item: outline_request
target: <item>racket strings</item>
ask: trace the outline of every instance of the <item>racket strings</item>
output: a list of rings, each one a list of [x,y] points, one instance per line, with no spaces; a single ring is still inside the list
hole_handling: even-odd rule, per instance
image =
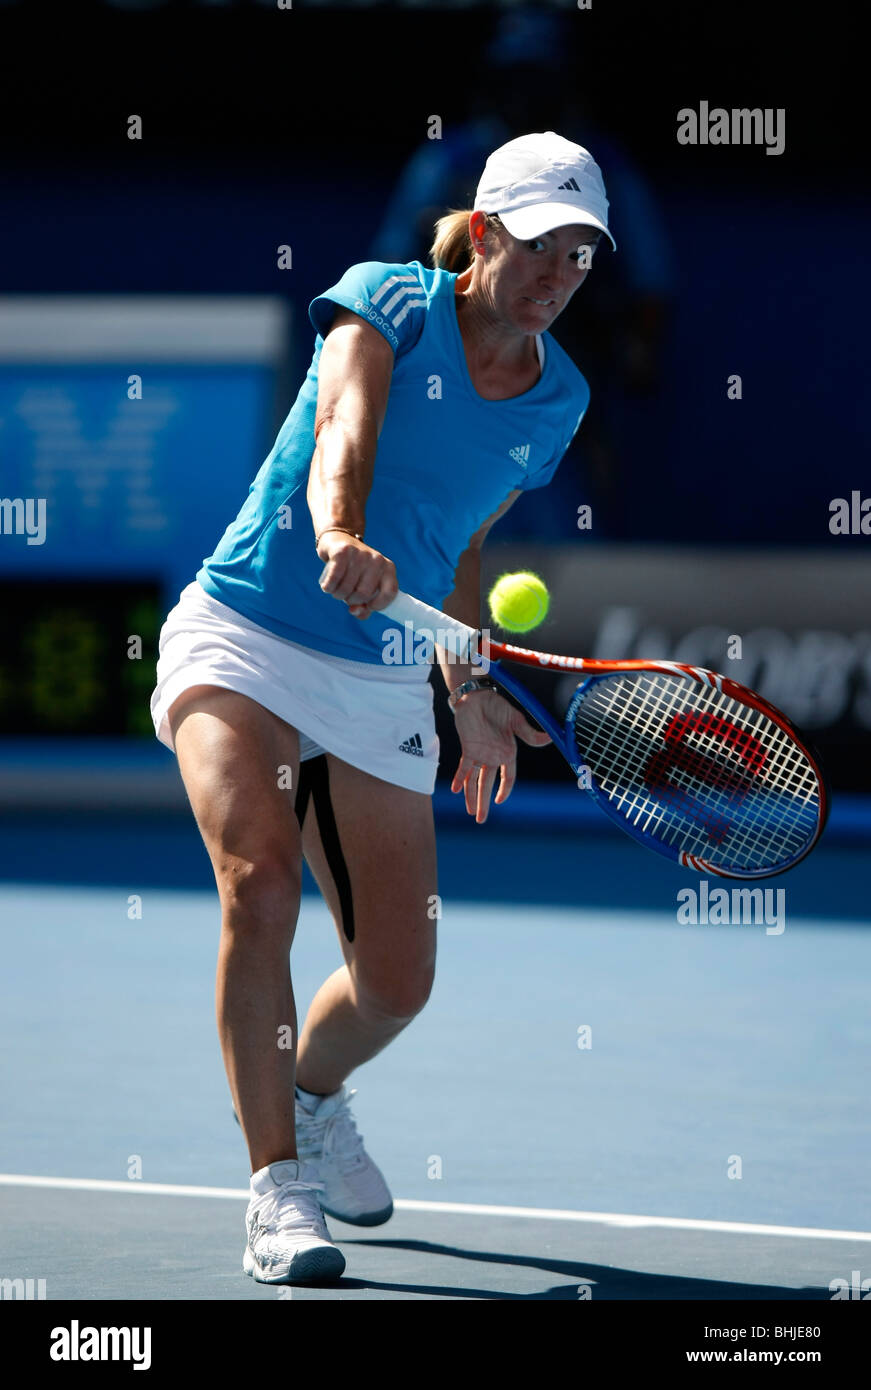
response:
[[[761,711],[709,686],[666,674],[640,672],[609,677],[592,683],[577,707],[573,726],[580,761],[588,765],[597,784],[619,814],[638,829],[670,846],[724,868],[758,869],[792,860],[815,834],[820,808],[820,790],[814,767],[795,739]]]

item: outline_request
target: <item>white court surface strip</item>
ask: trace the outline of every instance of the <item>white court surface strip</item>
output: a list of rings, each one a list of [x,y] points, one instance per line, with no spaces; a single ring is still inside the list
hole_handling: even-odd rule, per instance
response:
[[[480,1204],[394,1199],[394,1210],[519,1219],[600,1224],[628,1228],[652,1228],[817,1239],[871,1242],[871,1232],[820,1229],[668,1217]],[[133,1180],[127,1182],[9,1174],[0,1174],[0,1186],[64,1190],[248,1201],[248,1189],[216,1188],[150,1183]]]

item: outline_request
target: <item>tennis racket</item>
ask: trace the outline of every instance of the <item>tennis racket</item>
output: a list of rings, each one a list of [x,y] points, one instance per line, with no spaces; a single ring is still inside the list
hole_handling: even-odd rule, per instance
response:
[[[601,810],[634,839],[685,867],[736,879],[762,879],[793,867],[810,852],[824,830],[829,804],[828,786],[817,757],[787,717],[756,693],[727,677],[701,668],[668,661],[613,661],[547,654],[497,641],[401,591],[380,613],[449,651],[454,660],[479,664],[543,728]],[[569,702],[562,725],[502,662],[585,674]]]

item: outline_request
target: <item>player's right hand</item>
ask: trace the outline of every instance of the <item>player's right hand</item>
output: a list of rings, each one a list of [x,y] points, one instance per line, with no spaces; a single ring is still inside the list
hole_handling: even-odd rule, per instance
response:
[[[321,537],[317,555],[326,563],[319,582],[323,591],[345,602],[354,618],[366,619],[372,612],[383,608],[395,598],[399,589],[395,566],[388,558],[365,543],[344,532],[328,532]]]

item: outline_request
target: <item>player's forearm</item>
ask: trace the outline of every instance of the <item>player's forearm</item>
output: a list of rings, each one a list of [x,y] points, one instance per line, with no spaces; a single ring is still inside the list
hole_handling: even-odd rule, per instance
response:
[[[377,433],[374,421],[356,422],[352,430],[342,420],[328,420],[319,427],[307,485],[307,500],[316,536],[333,525],[363,536],[365,532],[365,507],[372,486],[377,439]]]
[[[480,620],[481,551],[476,547],[469,547],[461,556],[455,572],[455,588],[441,606],[444,612],[477,630]],[[454,689],[474,675],[481,675],[481,667],[448,659],[443,649],[436,647],[436,655],[449,692]]]

